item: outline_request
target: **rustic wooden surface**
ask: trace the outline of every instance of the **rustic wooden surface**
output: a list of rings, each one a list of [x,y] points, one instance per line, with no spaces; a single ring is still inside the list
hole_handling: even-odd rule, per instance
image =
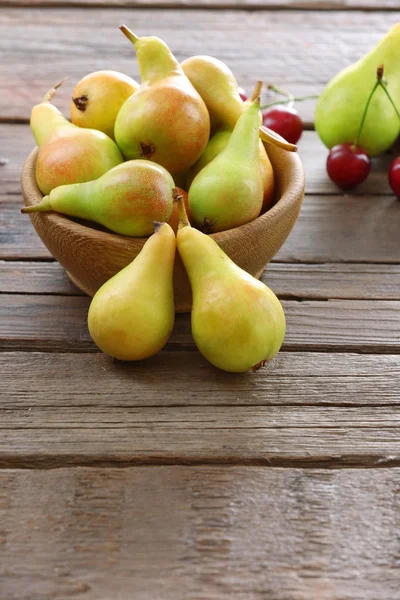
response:
[[[174,333],[165,350],[149,360],[133,364],[115,363],[96,349],[87,333],[86,318],[89,301],[70,281],[35,234],[28,217],[20,215],[20,169],[34,142],[28,126],[30,107],[65,73],[70,77],[57,96],[57,106],[66,111],[74,81],[93,69],[114,68],[138,77],[135,55],[116,27],[125,20],[141,35],[153,33],[166,39],[180,59],[195,53],[213,54],[225,60],[248,91],[259,77],[282,85],[297,94],[319,93],[325,82],[341,68],[363,55],[400,17],[398,0],[111,0],[0,0],[0,371],[0,600],[132,600],[246,600],[398,600],[400,585],[398,532],[400,523],[400,203],[390,192],[386,172],[398,149],[374,161],[370,178],[353,195],[343,195],[325,176],[326,151],[312,128],[314,101],[297,105],[308,126],[298,147],[307,176],[306,198],[295,228],[262,277],[282,300],[289,323],[283,349],[271,363],[256,373],[233,375],[215,370],[195,349],[187,316],[178,316]]]

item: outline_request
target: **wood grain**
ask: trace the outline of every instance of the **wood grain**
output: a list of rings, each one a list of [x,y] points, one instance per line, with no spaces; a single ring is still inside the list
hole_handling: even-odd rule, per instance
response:
[[[400,322],[398,317],[400,306],[400,301],[376,301],[330,300],[325,302],[317,301],[283,301],[287,324],[287,330],[283,348],[287,350],[340,351],[376,352],[395,353],[400,352]],[[57,352],[78,352],[97,351],[88,333],[86,321],[90,299],[86,297],[72,296],[54,296],[1,294],[0,299],[0,350],[41,350]],[[168,348],[194,349],[194,343],[190,331],[190,315],[177,315],[173,334],[168,343]]]
[[[400,300],[400,265],[346,264],[294,264],[273,262],[268,265],[261,279],[267,285],[272,288],[279,297],[287,299],[325,299]],[[36,262],[0,261],[0,293],[83,295],[81,291],[73,285],[59,263]]]
[[[307,93],[319,93],[325,83],[342,68],[355,61],[370,49],[398,19],[399,14],[382,11],[370,13],[337,11],[327,14],[323,12],[286,11],[283,17],[279,11],[214,11],[197,9],[173,11],[140,9],[136,8],[134,15],[135,30],[141,35],[157,35],[167,42],[179,60],[195,54],[213,54],[230,66],[242,86],[251,91],[258,79],[288,87],[294,94]],[[5,119],[28,119],[32,105],[40,101],[46,91],[64,76],[68,75],[69,79],[57,95],[56,102],[61,110],[68,112],[71,93],[75,82],[92,70],[112,68],[138,78],[138,69],[133,51],[117,27],[123,22],[132,25],[133,13],[128,9],[96,9],[96,36],[91,35],[94,13],[91,9],[51,8],[44,10],[25,8],[23,21],[18,8],[10,8],[0,13],[0,50],[2,57],[0,76],[8,84],[0,98],[0,118]],[[298,105],[306,119],[312,121],[314,103]],[[15,39],[19,40],[19,52],[15,51]]]
[[[399,495],[400,469],[348,470],[322,470],[202,467],[145,467],[125,469],[61,469],[54,471],[4,471],[0,472],[2,539],[0,554],[2,596],[8,600],[39,600],[82,598],[88,600],[131,599],[133,589],[137,600],[160,598],[164,600],[257,600],[317,599],[322,600],[397,600],[399,585],[397,530],[400,516]]]
[[[364,418],[362,406],[371,407],[399,406],[400,357],[396,355],[366,355],[338,353],[334,354],[298,352],[294,353],[280,352],[273,361],[257,372],[237,375],[220,372],[213,368],[196,352],[170,352],[163,352],[144,362],[127,364],[113,362],[103,354],[61,354],[33,352],[0,352],[0,387],[1,409],[7,411],[15,409],[28,415],[31,408],[56,411],[61,415],[64,409],[73,407],[85,414],[86,409],[99,409],[104,419],[108,412],[112,420],[114,408],[127,409],[134,408],[196,406],[234,407],[277,406],[323,406],[360,407],[360,419]],[[386,413],[382,407],[382,418]]]
[[[400,466],[400,411],[398,407],[374,407],[352,408],[316,406],[263,407],[237,406],[167,407],[109,408],[65,407],[60,411],[51,407],[1,410],[0,468],[53,468],[65,466],[99,466],[147,464],[233,464],[310,467],[321,466],[346,467]]]
[[[232,10],[263,10],[267,9],[282,10],[348,10],[398,10],[398,0],[392,0],[0,0],[0,6],[48,6],[95,7],[110,6],[114,7],[157,8],[200,8],[209,9],[222,8]]]

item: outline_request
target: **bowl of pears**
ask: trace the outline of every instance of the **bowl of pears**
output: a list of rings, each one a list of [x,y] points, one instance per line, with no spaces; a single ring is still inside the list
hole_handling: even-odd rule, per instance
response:
[[[144,290],[150,277],[153,283],[149,311],[157,301],[169,270],[173,312],[190,312],[195,294],[189,264],[194,262],[206,278],[214,276],[222,281],[225,270],[234,269],[266,289],[257,280],[290,233],[298,215],[304,194],[304,173],[294,145],[261,124],[259,81],[251,99],[243,102],[235,77],[223,62],[210,56],[193,56],[179,63],[164,42],[156,37],[138,37],[125,26],[120,26],[136,51],[142,84],[117,71],[100,71],[87,75],[75,86],[71,103],[71,122],[51,102],[61,82],[52,88],[32,110],[30,123],[37,145],[24,164],[21,182],[25,206],[20,211],[29,215],[40,238],[79,288],[94,298],[92,305],[97,305],[97,295],[115,279],[136,263],[136,275]],[[89,328],[96,343],[114,357],[129,361],[132,351],[117,351],[100,340],[91,306],[89,313]],[[182,246],[182,251],[174,252],[171,267],[170,236],[164,224],[177,240],[189,238],[195,249]],[[149,248],[158,248],[158,253],[153,249],[144,273],[139,269]],[[163,324],[159,344],[168,339],[168,326]],[[266,352],[264,348],[255,364],[261,363]],[[188,228],[193,232],[193,238],[182,232]],[[143,351],[138,358],[150,355]]]

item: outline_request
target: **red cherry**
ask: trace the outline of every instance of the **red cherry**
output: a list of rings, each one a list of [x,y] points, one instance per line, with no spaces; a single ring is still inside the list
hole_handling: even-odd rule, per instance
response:
[[[301,136],[303,131],[303,124],[302,120],[295,109],[282,105],[276,105],[263,112],[263,124],[267,127],[279,134],[289,142],[293,144],[297,143]]]
[[[239,96],[241,97],[242,101],[246,101],[248,99],[247,95],[245,91],[242,87],[239,87],[238,90]]]
[[[397,157],[391,164],[389,168],[388,174],[388,178],[390,186],[396,196],[400,198],[400,157]]]
[[[371,168],[371,162],[369,157],[365,150],[360,146],[348,143],[335,145],[330,151],[327,160],[327,171],[330,178],[338,187],[345,191],[353,189],[367,178]]]

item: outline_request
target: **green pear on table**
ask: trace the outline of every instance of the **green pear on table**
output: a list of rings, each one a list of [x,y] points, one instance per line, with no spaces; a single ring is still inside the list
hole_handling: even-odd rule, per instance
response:
[[[259,152],[258,119],[259,99],[248,106],[239,118],[231,135],[224,149],[208,164],[198,173],[191,184],[188,195],[190,211],[195,224],[200,227],[206,226],[209,231],[217,232],[232,228],[248,222],[256,218],[260,213],[263,201],[263,186],[261,175]]]
[[[138,256],[132,262],[104,284],[93,297],[88,314],[88,324],[90,335],[98,347],[106,353],[115,358],[126,361],[142,360],[155,354],[165,345],[172,332],[175,317],[173,283],[173,273],[176,245],[176,237],[170,226],[165,223],[155,223],[155,233],[147,240]]]
[[[173,175],[184,171],[198,160],[208,142],[210,131],[210,121],[208,112],[204,102],[187,77],[166,44],[157,37],[137,37],[125,26],[120,26],[123,32],[134,45],[136,52],[142,81],[140,89],[123,104],[116,119],[114,132],[117,143],[126,159],[146,158],[162,165]]]
[[[191,317],[191,327],[194,340],[199,350],[210,363],[223,370],[234,372],[244,372],[250,369],[256,369],[275,356],[281,347],[285,333],[285,316],[279,300],[269,288],[240,268],[228,257],[212,238],[191,227],[186,217],[182,200],[178,197],[178,208],[180,212],[180,222],[177,234],[177,247],[189,277],[193,298]]]
[[[329,148],[339,144],[356,142],[359,128],[368,99],[376,82],[378,65],[384,64],[384,76],[387,81],[387,89],[396,107],[400,111],[400,23],[397,23],[387,34],[369,53],[352,65],[339,72],[327,85],[318,99],[315,115],[315,127],[323,143]],[[363,147],[370,156],[378,155],[391,147],[399,135],[400,129],[400,120],[384,90],[378,86],[370,102],[358,144]]]
[[[153,230],[153,221],[168,221],[172,214],[175,185],[171,175],[160,165],[144,160],[126,162],[112,169],[97,180],[85,183],[61,186],[53,190],[37,204],[21,208],[22,213],[44,212],[52,210],[67,215],[96,222],[119,234],[130,236],[146,236],[151,234]]]
[[[92,129],[83,129],[68,121],[62,114],[51,102],[56,90],[63,83],[61,82],[48,91],[41,103],[33,107],[30,120],[30,125],[39,149],[36,165],[36,179],[38,187],[43,194],[48,194],[55,188],[62,185],[87,182],[98,178],[111,169],[123,162],[123,158],[115,142],[102,132]]]

